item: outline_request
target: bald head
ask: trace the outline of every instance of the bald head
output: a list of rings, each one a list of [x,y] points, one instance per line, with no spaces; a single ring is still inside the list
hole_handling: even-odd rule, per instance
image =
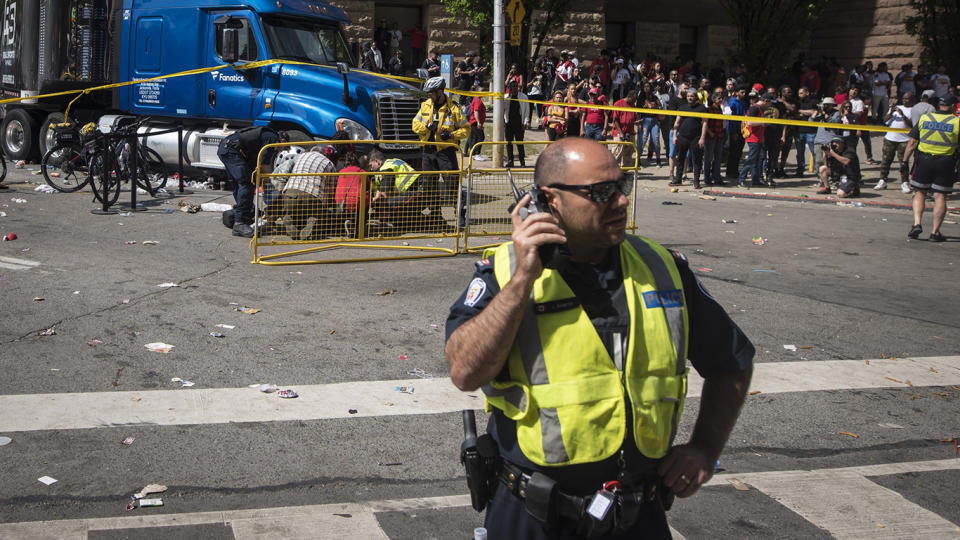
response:
[[[545,186],[556,183],[568,183],[567,174],[573,161],[599,160],[591,165],[599,168],[608,161],[615,164],[613,156],[606,148],[593,140],[580,137],[567,137],[548,145],[539,156],[535,165],[534,178],[535,183],[540,186]]]

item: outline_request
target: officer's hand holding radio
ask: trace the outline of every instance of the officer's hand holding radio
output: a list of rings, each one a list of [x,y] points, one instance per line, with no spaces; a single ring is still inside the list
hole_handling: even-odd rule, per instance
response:
[[[512,238],[516,260],[516,271],[513,277],[529,279],[531,283],[540,276],[544,267],[538,249],[541,245],[554,244],[566,244],[566,236],[558,221],[551,213],[543,211],[530,213],[527,208],[531,201],[531,194],[527,193],[520,199],[511,213],[513,228]]]

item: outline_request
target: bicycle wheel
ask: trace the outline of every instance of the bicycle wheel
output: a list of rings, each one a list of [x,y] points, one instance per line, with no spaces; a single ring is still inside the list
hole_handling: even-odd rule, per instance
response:
[[[53,146],[43,157],[41,163],[41,168],[46,183],[57,190],[66,193],[78,191],[88,184],[89,178],[87,167],[81,152],[81,148],[74,145],[60,145]]]
[[[138,166],[141,172],[138,179],[138,183],[144,183],[142,187],[152,194],[158,190],[164,188],[168,180],[168,176],[164,162],[161,156],[154,150],[146,146],[141,146],[140,150]]]
[[[103,153],[98,152],[91,157],[89,163],[90,179],[95,199],[103,204],[104,184],[106,184],[107,201],[106,202],[107,206],[115,204],[119,198],[121,190],[121,175],[116,170],[108,170],[104,165],[104,157]]]

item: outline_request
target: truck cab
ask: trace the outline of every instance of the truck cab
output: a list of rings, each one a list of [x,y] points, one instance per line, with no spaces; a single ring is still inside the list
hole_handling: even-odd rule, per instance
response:
[[[293,0],[121,0],[110,15],[113,43],[102,44],[114,54],[108,55],[107,78],[116,82],[155,79],[113,89],[110,110],[76,112],[101,117],[100,125],[108,127],[128,116],[149,116],[156,120],[155,131],[162,125],[183,124],[186,163],[202,169],[222,168],[215,151],[221,137],[230,130],[253,124],[291,131],[293,136],[303,140],[328,138],[341,129],[356,139],[418,140],[410,125],[423,97],[416,88],[395,80],[357,71],[341,29],[350,20],[342,9],[325,3]],[[177,134],[148,138],[146,143],[158,150],[168,163],[177,157]],[[245,64],[272,59],[282,62],[242,70],[227,66],[210,72],[170,78],[163,75],[228,64],[241,68]],[[387,145],[384,150],[395,155],[418,153],[418,145]],[[68,0],[72,3],[92,3],[107,11],[107,0]],[[43,94],[43,80],[37,92]]]

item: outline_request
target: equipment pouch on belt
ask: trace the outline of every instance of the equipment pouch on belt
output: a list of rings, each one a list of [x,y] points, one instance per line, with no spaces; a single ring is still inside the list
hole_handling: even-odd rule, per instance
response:
[[[546,524],[555,523],[557,512],[557,491],[556,482],[544,474],[534,471],[524,489],[525,493],[524,499],[526,511],[539,522]]]
[[[461,446],[461,463],[464,465],[471,497],[471,505],[476,511],[481,512],[485,509],[493,493],[494,482],[496,482],[496,465],[499,461],[499,456],[495,444],[488,433],[477,437],[475,414],[473,410],[462,410],[464,426],[464,440]]]

